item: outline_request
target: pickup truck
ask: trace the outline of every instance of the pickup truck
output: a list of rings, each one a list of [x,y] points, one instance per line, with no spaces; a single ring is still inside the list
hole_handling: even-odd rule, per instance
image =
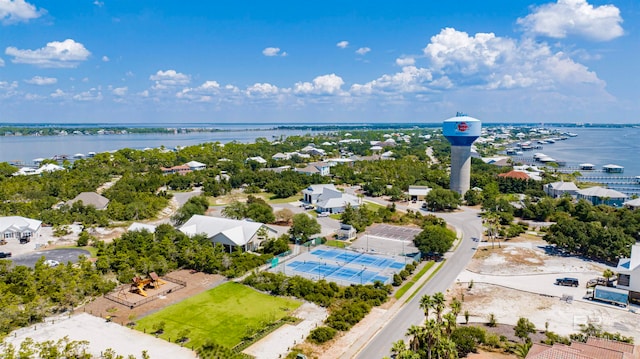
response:
[[[13,255],[12,254],[11,252],[0,252],[0,258],[9,258]]]
[[[577,287],[579,286],[579,282],[577,278],[572,278],[567,277],[563,278],[557,278],[555,283],[556,285],[569,286]]]

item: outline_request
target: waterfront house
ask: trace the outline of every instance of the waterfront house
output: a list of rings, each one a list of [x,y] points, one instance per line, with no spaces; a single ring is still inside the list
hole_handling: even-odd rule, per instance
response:
[[[624,167],[622,166],[617,165],[613,164],[608,164],[604,166],[603,167],[604,172],[609,173],[623,173],[624,171]]]
[[[42,222],[38,220],[17,216],[8,216],[6,217],[0,217],[0,238],[5,240],[9,239],[28,240],[33,237],[38,237]]]
[[[630,258],[620,258],[616,270],[618,274],[617,287],[629,291],[629,296],[630,300],[640,303],[640,244],[634,244],[631,249],[631,254]]]
[[[618,191],[597,186],[576,191],[577,193],[577,199],[584,199],[590,202],[594,205],[604,204],[616,207],[620,207],[628,197],[627,195]]]
[[[563,195],[567,194],[575,198],[577,194],[578,188],[574,182],[565,182],[561,181],[559,182],[555,182],[547,184],[543,186],[544,192],[548,195],[554,198],[562,197]]]
[[[498,174],[498,177],[515,179],[519,180],[523,180],[525,181],[530,179],[530,176],[526,173],[522,171],[513,170],[506,173],[504,173]]]
[[[639,209],[640,207],[640,198],[635,198],[637,199],[630,200],[623,203],[624,207],[634,210]]]
[[[71,200],[67,201],[66,204],[71,207],[75,202],[82,201],[83,206],[92,206],[99,210],[103,210],[107,208],[109,201],[107,198],[94,192],[82,192],[75,197]]]
[[[189,236],[203,234],[214,243],[218,243],[224,245],[230,252],[235,248],[239,247],[246,251],[255,251],[265,239],[277,232],[262,223],[243,220],[238,220],[198,215],[194,215],[183,225],[178,229]]]

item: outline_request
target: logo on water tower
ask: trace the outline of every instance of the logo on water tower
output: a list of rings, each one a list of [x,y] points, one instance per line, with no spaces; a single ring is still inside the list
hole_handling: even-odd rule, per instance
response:
[[[468,124],[465,122],[459,122],[457,126],[458,131],[463,132],[467,131],[469,128]]]

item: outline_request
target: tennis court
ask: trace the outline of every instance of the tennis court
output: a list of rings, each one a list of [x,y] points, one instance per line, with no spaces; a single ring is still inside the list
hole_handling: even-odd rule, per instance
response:
[[[363,284],[371,284],[377,281],[387,284],[391,283],[393,275],[405,267],[405,258],[355,252],[348,250],[324,246],[320,246],[308,252],[303,253],[290,262],[281,264],[272,270],[289,275],[297,275],[311,279],[333,281],[340,285]]]

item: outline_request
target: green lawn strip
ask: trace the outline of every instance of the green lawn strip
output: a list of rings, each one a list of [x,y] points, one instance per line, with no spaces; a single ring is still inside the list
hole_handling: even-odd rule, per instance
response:
[[[362,204],[366,205],[367,209],[372,211],[376,212],[379,210],[377,209],[386,208],[386,206],[374,202],[364,201],[364,203]]]
[[[425,265],[413,278],[402,286],[394,295],[395,299],[400,299],[424,274],[433,266],[435,262],[431,261]]]
[[[274,195],[270,193],[264,193],[262,194],[266,201],[271,204],[279,204],[288,203],[296,201],[300,201],[302,199],[299,194],[285,198],[274,198],[275,195]]]
[[[446,261],[446,259],[443,259],[443,260],[438,266],[422,284],[417,288],[407,300],[405,303],[411,300],[419,291],[425,284],[429,282],[429,281],[441,268]]]
[[[175,342],[182,330],[189,329],[189,347],[198,348],[210,339],[223,346],[231,348],[240,343],[245,336],[251,331],[255,331],[288,315],[301,305],[300,301],[263,294],[241,284],[229,282],[180,302],[141,319],[137,322],[136,329],[148,333],[152,333],[156,324],[165,321],[164,333],[159,337]]]
[[[334,240],[328,240],[325,244],[325,245],[333,247],[341,248],[345,248],[346,247],[346,243],[342,241]]]

